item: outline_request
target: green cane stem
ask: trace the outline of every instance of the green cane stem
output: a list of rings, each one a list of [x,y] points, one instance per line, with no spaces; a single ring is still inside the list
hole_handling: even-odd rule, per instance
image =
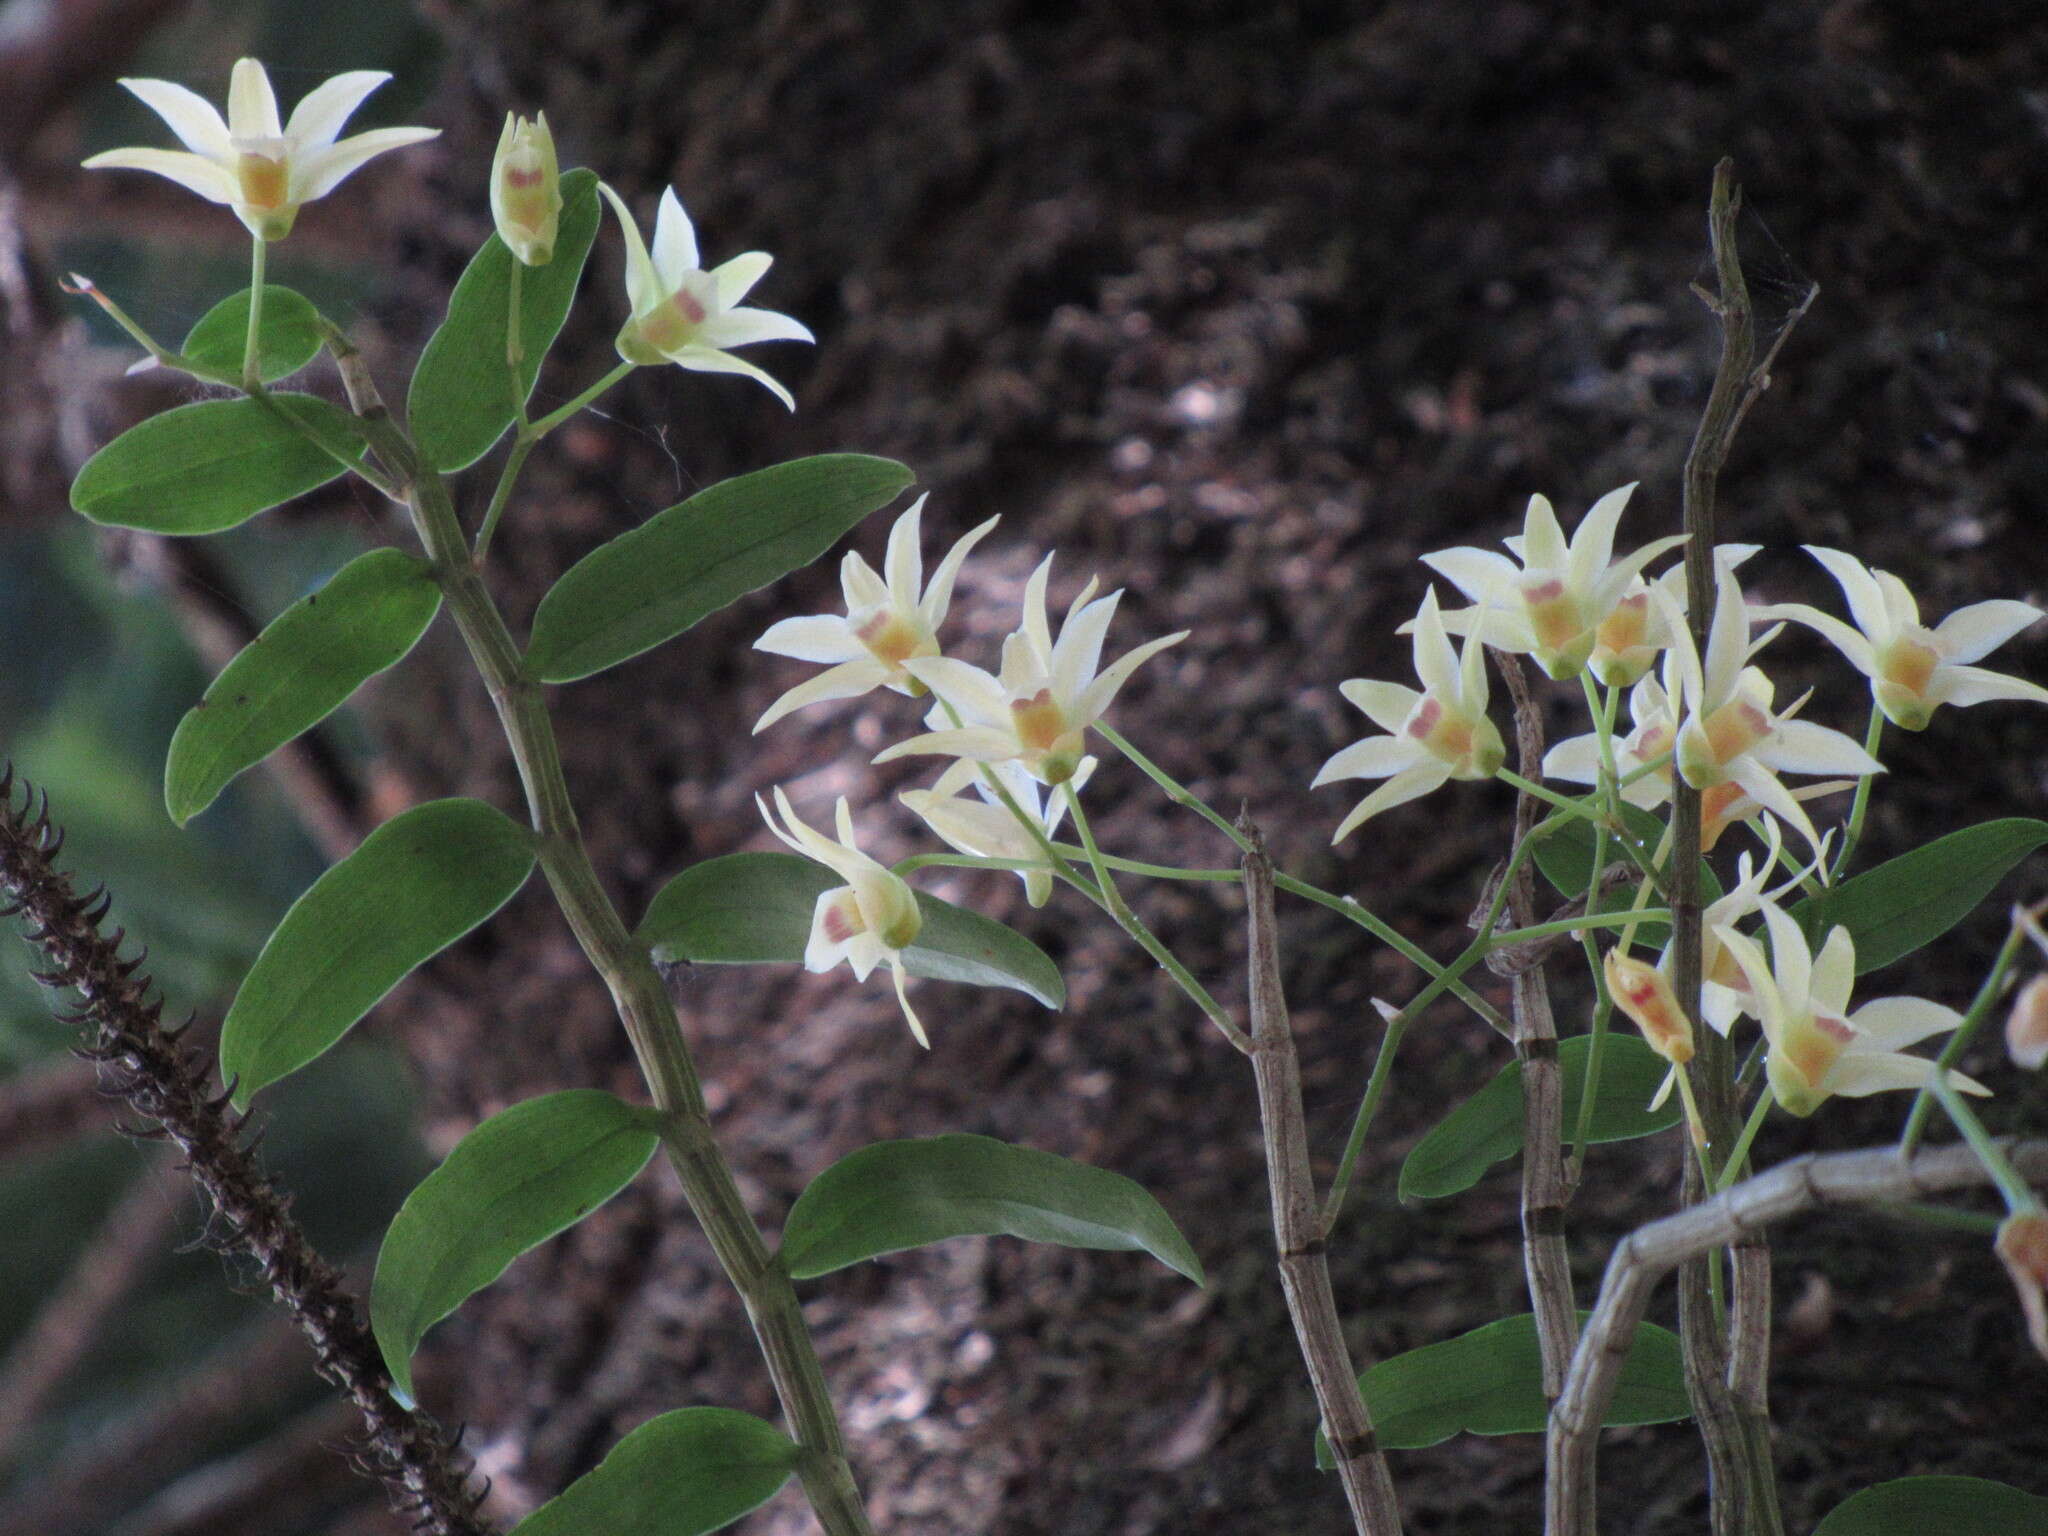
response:
[[[253,242],[250,297],[242,374],[243,388],[253,391],[261,386],[260,342],[267,259],[267,242],[258,235]]]

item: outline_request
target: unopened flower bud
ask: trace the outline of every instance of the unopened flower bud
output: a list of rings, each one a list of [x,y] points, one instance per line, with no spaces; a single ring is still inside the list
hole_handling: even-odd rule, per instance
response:
[[[2021,989],[2008,1016],[2005,1033],[2008,1052],[2013,1062],[2024,1070],[2040,1069],[2048,1059],[2048,974],[2036,976]]]
[[[1635,1023],[1654,1052],[1676,1065],[1683,1066],[1695,1055],[1692,1025],[1666,976],[1652,965],[1612,949],[1605,956],[1604,969],[1609,990],[1617,1006]]]
[[[493,162],[490,185],[490,200],[496,232],[518,260],[527,267],[545,265],[552,259],[562,202],[555,146],[543,112],[533,122],[509,112]]]
[[[2016,1288],[2027,1323],[2029,1340],[2038,1353],[2048,1359],[2048,1299],[2043,1298],[2048,1289],[2048,1217],[2037,1210],[2010,1216],[1999,1227],[1994,1250],[2004,1264]]]

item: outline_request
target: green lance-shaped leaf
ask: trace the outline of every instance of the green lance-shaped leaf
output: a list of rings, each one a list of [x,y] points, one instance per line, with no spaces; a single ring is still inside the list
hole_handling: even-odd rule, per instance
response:
[[[859,454],[829,454],[800,459],[716,483],[588,554],[560,578],[536,610],[527,662],[534,675],[544,682],[576,681],[659,646],[740,597],[814,561],[866,515],[890,502],[915,479],[909,470],[894,461]]]
[[[1412,1149],[1400,1173],[1399,1194],[1404,1198],[1440,1198],[1473,1187],[1491,1166],[1518,1153],[1523,1146],[1524,1112],[1520,1062],[1511,1062],[1477,1093],[1456,1108]],[[1678,1123],[1682,1113],[1674,1095],[1654,1112],[1646,1107],[1670,1066],[1633,1033],[1610,1031],[1602,1051],[1600,1082],[1588,1139],[1603,1143],[1651,1135]],[[1591,1036],[1581,1035],[1560,1042],[1560,1058],[1564,1087],[1563,1123],[1569,1136],[1576,1126]]]
[[[2048,1531],[2048,1500],[2004,1484],[1967,1476],[1931,1475],[1901,1478],[1863,1489],[1836,1507],[1815,1527],[1814,1536],[1955,1536],[2037,1536]]]
[[[266,284],[259,328],[258,358],[262,382],[269,383],[297,372],[311,362],[322,346],[318,311],[308,299],[288,287]],[[245,289],[221,301],[194,325],[180,350],[189,362],[238,377],[242,368],[247,337],[250,290]]]
[[[1939,838],[1787,909],[1816,947],[1833,925],[1847,926],[1854,940],[1858,974],[1870,972],[1914,952],[1948,931],[1978,905],[2013,867],[2048,840],[2048,822],[2023,817],[1981,823]]]
[[[701,1536],[724,1527],[774,1496],[795,1469],[799,1448],[780,1430],[750,1415],[722,1408],[698,1407],[672,1411],[645,1422],[620,1441],[602,1463],[516,1526],[513,1536]]]
[[[798,855],[763,852],[728,855],[696,865],[673,878],[655,897],[634,937],[661,963],[767,963],[803,961],[817,896],[844,883],[833,871]],[[1037,945],[1001,923],[923,893],[917,893],[923,923],[915,942],[903,952],[906,969],[913,976],[1019,990],[1053,1010],[1064,1006],[1064,987],[1056,965]]]
[[[369,678],[393,665],[410,651],[438,611],[442,595],[426,563],[391,548],[358,556],[316,591],[286,609],[223,670],[198,705],[186,714],[173,737],[166,766],[165,795],[169,815],[179,826],[207,807],[234,777],[327,716]]]
[[[410,971],[494,914],[524,883],[536,858],[530,832],[486,803],[470,799],[446,799],[412,808],[377,828],[357,849],[322,875],[291,907],[260,953],[225,1019],[220,1049],[223,1075],[235,1085],[234,1103],[244,1108],[255,1092],[320,1056]]]
[[[1533,1317],[1522,1313],[1386,1360],[1362,1373],[1358,1381],[1380,1446],[1387,1449],[1424,1449],[1462,1432],[1489,1435],[1543,1432],[1549,1419]],[[1676,1421],[1691,1415],[1678,1337],[1667,1329],[1647,1322],[1638,1325],[1603,1423],[1607,1428]],[[1324,1471],[1335,1465],[1320,1429],[1315,1436],[1316,1463]],[[1581,1328],[1590,1314],[1578,1313]]]
[[[840,1160],[814,1179],[790,1210],[780,1255],[791,1276],[808,1279],[881,1255],[959,1236],[1000,1234],[1080,1248],[1147,1252],[1199,1285],[1204,1283],[1200,1262],[1167,1213],[1140,1185],[1118,1174],[978,1135],[951,1134],[873,1144]]]
[[[445,473],[463,469],[485,455],[514,420],[513,398],[506,356],[507,326],[513,256],[495,232],[488,238],[456,284],[444,322],[428,342],[412,380],[408,400],[410,426],[422,454],[433,467]],[[563,203],[553,261],[521,272],[521,399],[530,398],[542,362],[567,318],[601,216],[595,173],[579,168],[561,178]]]
[[[494,1282],[515,1258],[585,1217],[621,1190],[643,1169],[659,1142],[658,1115],[596,1089],[573,1089],[519,1103],[476,1126],[411,1194],[394,1218],[380,1251],[371,1296],[371,1322],[393,1382],[411,1398],[411,1358],[426,1332],[473,1294]]]
[[[70,491],[74,509],[95,522],[169,535],[198,535],[222,531],[337,478],[345,467],[292,423],[292,417],[360,457],[362,445],[348,414],[310,394],[278,393],[263,399],[208,400],[177,407],[141,422],[95,453],[80,470]]]

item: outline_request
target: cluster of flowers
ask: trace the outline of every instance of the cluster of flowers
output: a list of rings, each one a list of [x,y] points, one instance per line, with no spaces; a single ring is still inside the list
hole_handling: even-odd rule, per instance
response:
[[[282,122],[270,79],[259,61],[243,57],[232,70],[226,118],[188,87],[156,79],[124,79],[120,83],[162,118],[186,149],[120,148],[91,156],[85,167],[141,170],[166,177],[207,199],[231,207],[259,243],[287,237],[303,204],[322,198],[379,154],[434,138],[440,130],[414,127],[388,128],[337,138],[348,118],[390,75],[375,71],[344,72],[312,90]],[[694,371],[743,375],[762,384],[793,410],[795,401],[779,382],[729,349],[770,340],[813,341],[810,331],[791,317],[741,304],[773,263],[767,253],[746,252],[709,271],[702,270],[693,226],[672,189],[664,191],[650,249],[618,193],[600,184],[619,220],[625,243],[627,292],[631,313],[616,339],[621,358],[640,367],[669,362]],[[544,115],[533,121],[508,115],[492,167],[490,200],[497,232],[521,264],[540,267],[552,260],[562,202],[554,143]]]
[[[1547,499],[1532,496],[1522,534],[1505,542],[1516,559],[1465,546],[1423,557],[1473,604],[1445,614],[1431,590],[1410,626],[1420,692],[1398,683],[1353,679],[1341,691],[1384,731],[1336,753],[1315,780],[1387,779],[1338,826],[1338,840],[1369,818],[1457,779],[1490,779],[1504,770],[1503,739],[1490,718],[1482,647],[1529,655],[1553,678],[1628,688],[1632,730],[1615,740],[1588,733],[1556,744],[1542,762],[1544,776],[1575,784],[1610,784],[1627,803],[1650,809],[1671,799],[1674,771],[1701,793],[1703,849],[1738,822],[1755,828],[1768,849],[1760,867],[1743,856],[1738,884],[1705,913],[1703,1014],[1724,1035],[1745,1013],[1758,1018],[1768,1042],[1767,1077],[1776,1100],[1792,1114],[1808,1115],[1828,1097],[1926,1086],[1934,1066],[1903,1049],[1961,1022],[1955,1011],[1920,998],[1882,998],[1848,1011],[1856,960],[1850,932],[1834,926],[1816,951],[1777,898],[1826,872],[1826,846],[1802,804],[1885,771],[1869,750],[1840,732],[1796,718],[1807,697],[1776,710],[1773,683],[1752,660],[1791,621],[1809,626],[1831,641],[1870,682],[1876,710],[1904,730],[1924,730],[1937,708],[2006,699],[2048,702],[2048,689],[1973,665],[2043,614],[2016,600],[1975,603],[1929,629],[1904,583],[1835,549],[1808,548],[1843,590],[1854,625],[1801,603],[1750,608],[1735,573],[1756,546],[1724,545],[1714,551],[1715,602],[1703,657],[1687,629],[1682,565],[1651,579],[1644,569],[1684,540],[1663,538],[1617,561],[1613,540],[1632,485],[1600,498],[1568,542]],[[1670,951],[1655,966],[1627,955],[1623,945],[1604,964],[1613,998],[1675,1066],[1693,1055],[1692,1024],[1672,993]],[[1774,892],[1764,891],[1765,875],[1784,858],[1780,822],[1797,830],[1815,857]],[[1769,955],[1736,925],[1758,916],[1770,941]],[[1778,775],[1846,775],[1789,790]]]
[[[885,749],[874,761],[924,754],[954,759],[933,785],[898,797],[945,842],[968,856],[1016,861],[1031,905],[1042,905],[1050,894],[1053,873],[1044,848],[1097,764],[1085,751],[1086,736],[1139,665],[1187,636],[1185,631],[1144,643],[1103,668],[1102,650],[1122,592],[1099,597],[1092,578],[1074,600],[1055,636],[1046,609],[1052,557],[1042,560],[1027,582],[1019,628],[1004,640],[997,674],[943,654],[938,638],[962,563],[999,519],[988,519],[957,542],[924,583],[920,533],[923,495],[891,527],[882,577],[855,551],[840,566],[846,614],[785,619],[755,642],[759,649],[827,666],[827,671],[781,695],[757,721],[756,733],[807,704],[858,697],[880,687],[933,700],[923,733]],[[781,820],[761,806],[772,830],[793,848],[837,870],[850,884],[819,896],[806,955],[807,969],[823,972],[846,958],[862,980],[877,963],[890,963],[903,998],[902,952],[919,933],[918,908],[907,884],[856,847],[846,799],[837,802],[838,844],[797,820],[780,788],[774,792]],[[903,1012],[920,1043],[929,1043],[906,998]],[[980,798],[962,798],[971,785]]]

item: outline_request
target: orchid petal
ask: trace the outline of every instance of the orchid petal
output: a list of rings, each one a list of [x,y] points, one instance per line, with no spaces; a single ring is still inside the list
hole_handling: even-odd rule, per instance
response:
[[[694,227],[672,187],[665,187],[658,206],[652,246],[653,266],[662,281],[670,290],[680,287],[684,273],[701,269]]]
[[[923,578],[920,538],[921,512],[928,497],[927,493],[919,496],[894,522],[888,539],[885,560],[888,593],[893,604],[902,612],[914,611],[918,602]]]
[[[1425,795],[1447,782],[1452,774],[1449,766],[1433,758],[1429,762],[1420,764],[1392,778],[1358,803],[1332,835],[1332,844],[1337,843],[1365,821],[1381,812]]]
[[[920,604],[920,615],[928,628],[936,632],[947,615],[958,574],[969,552],[1000,520],[999,516],[989,518],[958,541],[942,560],[925,591]]]
[[[1843,551],[1807,544],[1805,550],[1831,574],[1841,588],[1858,628],[1875,643],[1882,644],[1892,637],[1891,622],[1882,591],[1872,572],[1854,557]]]
[[[213,160],[225,160],[234,154],[228,127],[215,108],[196,93],[181,85],[164,80],[123,78],[120,83],[160,117],[187,148],[195,154]]]
[[[1859,1036],[1850,1049],[1860,1053],[1866,1049],[1874,1052],[1895,1052],[1936,1034],[1952,1031],[1961,1025],[1962,1016],[1952,1009],[1922,998],[1901,996],[1876,999],[1863,1005],[1848,1020]]]
[[[779,696],[756,722],[752,730],[756,734],[796,710],[812,704],[861,696],[888,682],[891,670],[885,664],[873,657],[862,657],[830,668]]]
[[[1350,679],[1339,683],[1339,691],[1345,699],[1360,709],[1381,729],[1390,733],[1399,732],[1422,697],[1418,691],[1395,682],[1364,679]]]
[[[330,78],[313,89],[296,104],[285,126],[284,134],[295,154],[321,149],[333,144],[346,122],[368,95],[392,77],[388,73],[379,71],[350,71]]]
[[[1008,692],[999,681],[980,668],[954,658],[934,656],[909,658],[905,663],[905,670],[966,717],[992,727],[1006,726],[1011,718]]]
[[[1994,600],[1970,605],[1951,613],[1933,632],[1945,662],[1962,664],[1976,662],[2043,617],[2043,611],[2031,604],[2009,600]]]
[[[774,257],[764,252],[747,252],[732,258],[710,272],[720,309],[729,311],[739,304],[772,266]]]
[[[1146,643],[1129,652],[1105,670],[1090,683],[1076,706],[1075,713],[1083,722],[1092,722],[1103,715],[1124,683],[1138,667],[1153,656],[1187,638],[1190,631],[1184,630]]]
[[[800,322],[787,315],[762,309],[742,307],[707,318],[698,328],[698,338],[705,345],[721,349],[769,341],[789,340],[813,343],[815,338],[810,330]]]
[[[788,389],[766,372],[752,363],[716,349],[693,345],[684,347],[669,355],[670,360],[687,370],[744,376],[762,384],[789,410],[794,411],[795,401]]]
[[[277,140],[283,137],[275,96],[264,67],[254,59],[245,57],[237,61],[232,70],[229,91],[227,121],[231,138],[240,141]]]
[[[1405,736],[1381,736],[1363,739],[1336,753],[1319,770],[1310,787],[1317,788],[1338,780],[1365,778],[1388,778],[1432,759],[1425,747]]]
[[[785,619],[774,624],[753,643],[755,649],[808,662],[828,664],[857,659],[866,650],[844,619],[827,615]]]
[[[1948,704],[1961,708],[1987,702],[2006,700],[2048,702],[2048,688],[1982,668],[1971,666],[1945,666],[1938,669],[1930,682],[1927,697],[1930,705]]]
[[[140,170],[165,177],[212,202],[230,205],[239,194],[239,187],[232,174],[208,158],[191,153],[145,148],[107,150],[84,161],[83,168],[100,169],[116,168]]]
[[[619,195],[607,184],[600,182],[599,190],[609,200],[620,224],[625,247],[626,267],[625,278],[630,307],[636,318],[655,308],[669,296],[663,289],[636,222]]]
[[[388,151],[439,137],[440,130],[427,128],[385,128],[362,133],[302,156],[294,155],[290,161],[291,199],[301,204],[324,196],[369,160]]]

